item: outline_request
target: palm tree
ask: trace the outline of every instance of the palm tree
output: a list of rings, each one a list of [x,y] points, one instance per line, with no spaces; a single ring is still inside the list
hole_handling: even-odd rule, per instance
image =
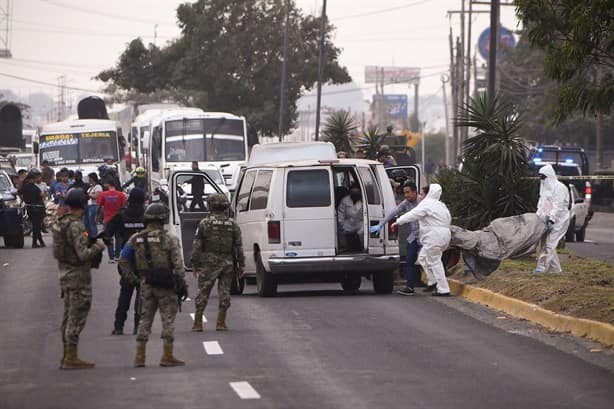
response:
[[[503,104],[498,97],[491,98],[486,94],[481,94],[464,106],[454,125],[475,128],[475,134],[463,143],[463,155],[464,159],[462,171],[449,169],[439,173],[435,178],[444,188],[443,200],[449,205],[455,224],[471,229],[478,229],[487,225],[495,218],[511,216],[533,211],[536,201],[536,193],[535,184],[528,179],[529,173],[527,148],[519,134],[521,122],[511,105]]]
[[[356,138],[356,150],[362,150],[365,154],[365,158],[375,160],[386,135],[387,134],[380,134],[378,126],[369,126],[368,129]]]
[[[334,112],[326,121],[323,128],[322,135],[322,141],[332,142],[338,152],[343,151],[349,154],[352,152],[353,140],[353,133],[358,127],[351,115],[349,111],[341,110]]]

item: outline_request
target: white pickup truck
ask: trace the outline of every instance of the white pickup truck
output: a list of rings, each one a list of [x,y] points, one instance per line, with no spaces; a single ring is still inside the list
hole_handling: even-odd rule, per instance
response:
[[[593,213],[590,209],[590,200],[583,197],[577,190],[576,186],[570,183],[568,186],[570,197],[569,203],[570,215],[570,220],[568,230],[566,234],[566,242],[572,242],[577,241],[582,243],[585,239],[586,229],[589,222],[592,217]]]

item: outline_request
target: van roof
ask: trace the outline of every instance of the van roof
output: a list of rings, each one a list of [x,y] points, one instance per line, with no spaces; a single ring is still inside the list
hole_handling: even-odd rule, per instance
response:
[[[336,160],[337,158],[335,147],[331,142],[283,142],[282,143],[260,144],[253,145],[247,164],[247,166],[253,166],[261,164],[268,164],[280,162],[293,162],[307,160]]]
[[[70,133],[80,132],[97,131],[105,130],[106,131],[117,131],[117,122],[113,120],[97,119],[77,119],[73,120],[69,120],[48,124],[43,127],[41,134]]]
[[[272,167],[281,168],[298,167],[321,166],[340,165],[382,165],[381,162],[365,159],[346,159],[322,160],[306,159],[308,160],[288,161],[280,161],[265,163],[247,164],[246,168],[248,169],[264,167]]]
[[[171,109],[162,111],[159,115],[154,116],[152,119],[152,123],[159,124],[166,121],[178,120],[186,118],[191,119],[216,118],[223,118],[237,120],[244,120],[244,118],[230,113],[220,112],[206,112],[199,108],[179,108],[177,109]]]

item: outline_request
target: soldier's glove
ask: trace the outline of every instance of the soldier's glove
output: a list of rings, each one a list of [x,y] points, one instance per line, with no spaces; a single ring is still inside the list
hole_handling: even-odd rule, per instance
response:
[[[179,299],[181,302],[185,301],[188,297],[188,287],[185,281],[183,280],[176,280],[175,289],[176,294],[177,294]]]
[[[96,269],[99,268],[100,265],[102,260],[103,252],[101,251],[96,255],[95,255],[93,259],[91,261],[91,267]]]
[[[139,283],[139,278],[135,272],[133,271],[128,271],[124,273],[124,278],[129,285],[133,286],[137,286]]]

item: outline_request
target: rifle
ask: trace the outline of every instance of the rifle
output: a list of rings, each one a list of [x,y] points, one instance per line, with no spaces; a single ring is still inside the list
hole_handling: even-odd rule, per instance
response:
[[[106,232],[102,232],[97,235],[98,236],[88,238],[88,247],[92,247],[97,241],[99,239],[103,240],[104,244],[108,246],[112,243],[111,239],[104,233]],[[102,260],[102,254],[103,252],[101,251],[92,262],[92,267],[95,268],[99,268],[100,265]]]

